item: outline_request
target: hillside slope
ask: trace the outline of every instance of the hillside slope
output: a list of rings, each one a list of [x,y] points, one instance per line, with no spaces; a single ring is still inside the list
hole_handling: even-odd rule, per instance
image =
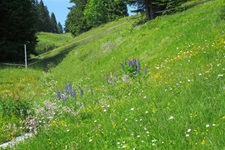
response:
[[[24,96],[27,100],[35,93],[33,100],[39,102],[35,106],[33,119],[37,122],[31,127],[37,129],[37,135],[15,147],[19,149],[127,149],[224,149],[225,141],[224,133],[225,129],[225,77],[225,2],[221,0],[214,1],[201,1],[202,3],[195,1],[190,2],[184,5],[190,6],[187,10],[171,15],[159,17],[142,25],[136,25],[142,16],[135,16],[123,18],[92,30],[70,40],[68,44],[73,43],[73,47],[65,52],[59,50],[63,55],[57,63],[48,68],[48,73],[33,69],[25,71],[25,76],[22,81],[17,69],[5,69],[1,70],[0,78],[10,80],[4,76],[9,72],[18,77],[11,81],[15,85],[30,83],[29,87],[21,88],[22,97],[27,90],[29,96]],[[6,89],[10,83],[2,82],[0,86],[0,91],[3,96],[3,85]],[[135,72],[140,64],[140,73]],[[137,65],[129,67],[131,63]],[[54,54],[50,54],[46,58],[50,57]],[[122,63],[125,67],[121,68]]]

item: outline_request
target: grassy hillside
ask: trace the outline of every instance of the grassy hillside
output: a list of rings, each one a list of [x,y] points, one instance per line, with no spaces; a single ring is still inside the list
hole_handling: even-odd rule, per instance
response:
[[[224,133],[225,129],[225,77],[225,2],[221,0],[214,1],[193,1],[185,4],[187,9],[176,14],[159,17],[142,25],[138,25],[143,16],[135,16],[123,18],[100,27],[73,38],[68,35],[56,35],[58,39],[62,38],[58,44],[58,48],[51,52],[36,59],[41,62],[31,66],[28,70],[9,68],[1,68],[0,73],[0,91],[2,119],[0,123],[2,130],[0,134],[0,141],[10,140],[14,136],[29,131],[38,132],[35,136],[18,145],[15,149],[152,149],[224,149],[225,141]],[[45,41],[49,35],[42,32],[39,36]],[[28,113],[21,111],[21,107],[25,109],[31,109]],[[140,64],[140,74],[135,72]],[[129,67],[129,63],[138,65]],[[121,68],[122,63],[125,67]]]
[[[52,33],[47,33],[41,32],[37,34],[38,38],[38,44],[35,50],[36,50],[37,53],[40,54],[44,53],[59,47],[64,45],[68,43],[72,38],[73,37],[69,34],[62,34],[60,35]]]

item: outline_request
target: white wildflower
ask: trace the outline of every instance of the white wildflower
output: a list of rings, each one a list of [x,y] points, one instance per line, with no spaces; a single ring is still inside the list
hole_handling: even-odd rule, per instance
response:
[[[170,115],[169,120],[173,120],[174,118],[175,117],[171,116]]]

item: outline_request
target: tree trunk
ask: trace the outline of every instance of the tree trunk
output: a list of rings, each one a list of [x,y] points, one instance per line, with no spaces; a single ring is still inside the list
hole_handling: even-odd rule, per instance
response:
[[[148,21],[154,19],[154,17],[152,3],[150,0],[145,0],[146,14],[146,20]]]

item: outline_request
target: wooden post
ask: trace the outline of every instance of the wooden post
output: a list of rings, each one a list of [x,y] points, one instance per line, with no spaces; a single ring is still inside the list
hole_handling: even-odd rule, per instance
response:
[[[27,57],[26,44],[24,44],[24,48],[25,60],[25,67],[27,70]]]

